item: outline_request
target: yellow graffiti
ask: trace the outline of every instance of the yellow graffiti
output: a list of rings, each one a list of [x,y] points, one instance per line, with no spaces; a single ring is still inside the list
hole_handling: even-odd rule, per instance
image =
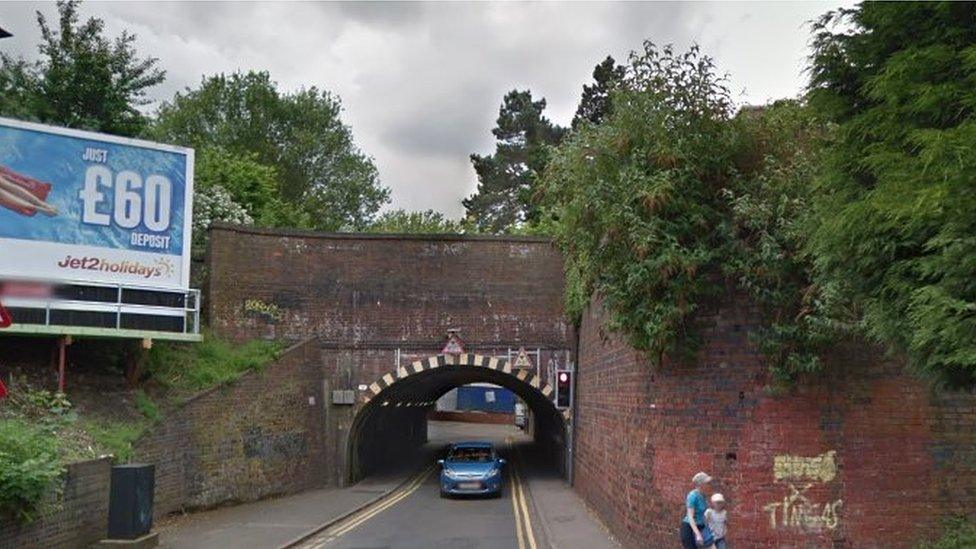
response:
[[[778,481],[806,481],[829,482],[835,478],[837,469],[834,457],[837,452],[829,451],[823,454],[812,457],[789,455],[774,456],[774,478]]]
[[[252,312],[266,315],[275,320],[281,320],[284,316],[283,312],[275,303],[267,303],[258,299],[247,299],[244,303],[244,312]]]
[[[768,504],[763,508],[769,515],[771,529],[784,528],[793,528],[807,531],[818,532],[824,529],[835,530],[839,524],[839,510],[843,503],[841,499],[821,504],[812,502],[804,493],[814,484],[807,484],[798,490],[791,482],[789,486],[789,494],[784,497],[782,501]]]

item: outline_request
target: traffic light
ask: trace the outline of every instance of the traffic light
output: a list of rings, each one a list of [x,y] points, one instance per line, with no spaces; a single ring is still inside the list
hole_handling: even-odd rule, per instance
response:
[[[571,370],[556,370],[556,407],[562,409],[569,408],[571,404],[573,373]]]

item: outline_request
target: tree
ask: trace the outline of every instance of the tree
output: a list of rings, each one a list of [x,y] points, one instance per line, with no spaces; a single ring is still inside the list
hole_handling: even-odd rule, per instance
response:
[[[537,179],[547,162],[547,147],[559,143],[565,133],[565,129],[553,124],[542,114],[546,105],[545,99],[534,101],[530,91],[514,90],[505,95],[493,133],[497,140],[495,153],[487,156],[473,154],[470,158],[479,180],[477,192],[463,201],[469,219],[480,231],[500,233],[537,220],[538,210],[534,196],[537,185]]]
[[[262,225],[276,225],[278,221],[275,217],[279,210],[277,194],[277,172],[273,167],[259,164],[255,153],[236,155],[218,147],[208,147],[197,151],[195,174],[195,184],[197,189],[208,189],[219,186],[228,193],[233,201],[242,206],[250,218]]]
[[[894,4],[868,2],[824,15],[816,24],[809,91],[811,105],[837,129],[828,145],[814,203],[816,219],[807,250],[816,260],[818,282],[843,288],[868,335],[908,355],[910,364],[937,381],[957,385],[976,385],[976,225],[976,147],[976,4],[950,2]]]
[[[253,219],[244,206],[235,201],[230,192],[218,184],[194,190],[193,228],[193,244],[194,252],[200,252],[205,251],[209,228],[213,222],[221,221],[244,225],[249,225],[253,223]]]
[[[0,53],[0,113],[6,116],[33,119],[42,122],[127,136],[139,135],[148,122],[138,108],[147,104],[146,91],[164,80],[165,72],[157,67],[158,59],[151,57],[139,58],[134,48],[135,36],[126,32],[113,40],[104,36],[104,22],[94,17],[79,23],[78,0],[58,1],[59,22],[56,27],[49,24],[43,14],[37,11],[37,21],[41,30],[40,61],[30,62]]]
[[[594,68],[593,74],[594,84],[584,85],[581,100],[572,122],[572,129],[576,130],[584,123],[600,124],[611,111],[611,93],[621,85],[626,74],[626,66],[618,65],[611,55],[606,58]]]
[[[681,55],[646,42],[643,51],[633,53],[624,87],[619,91],[613,112],[601,125],[585,124],[556,149],[543,180],[548,215],[555,219],[554,235],[566,258],[568,313],[580,315],[595,291],[601,296],[610,315],[610,327],[626,335],[631,344],[656,356],[674,349],[687,320],[702,298],[714,290],[713,276],[732,246],[727,217],[729,207],[722,190],[732,184],[737,141],[731,122],[732,102],[722,80],[715,75],[711,60],[694,49]]]
[[[375,165],[354,143],[351,130],[340,119],[341,103],[329,93],[312,87],[292,93],[281,93],[266,71],[209,76],[195,89],[188,89],[161,106],[151,132],[155,138],[198,148],[215,147],[276,169],[276,199],[313,228],[321,230],[363,229],[389,196],[389,190],[381,185]],[[295,223],[295,219],[277,219],[276,224],[285,225]]]
[[[814,139],[822,128],[802,102],[783,102],[735,114],[724,79],[717,75],[711,60],[696,48],[682,54],[646,42],[642,51],[632,53],[624,79],[614,93],[614,108],[600,124],[582,123],[554,152],[541,183],[545,218],[565,258],[567,311],[577,319],[596,293],[609,314],[609,326],[657,361],[665,354],[693,350],[696,336],[692,319],[701,305],[730,286],[749,293],[762,305],[768,322],[752,333],[769,358],[772,371],[784,379],[818,368],[817,351],[831,333],[820,303],[822,293],[811,286],[809,260],[800,253],[810,192],[809,184],[817,159]]]
[[[448,219],[442,214],[433,210],[410,212],[399,209],[383,213],[374,220],[367,229],[368,232],[385,233],[424,234],[459,233],[465,232],[462,222]]]

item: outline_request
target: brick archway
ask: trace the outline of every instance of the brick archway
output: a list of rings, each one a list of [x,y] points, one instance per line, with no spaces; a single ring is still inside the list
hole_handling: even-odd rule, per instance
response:
[[[390,456],[395,456],[419,447],[427,441],[427,414],[441,396],[454,388],[471,383],[488,382],[509,389],[521,398],[532,412],[536,428],[533,433],[537,442],[550,449],[557,471],[562,475],[565,471],[568,411],[562,412],[552,403],[553,387],[530,369],[514,368],[509,359],[470,353],[438,354],[406,364],[384,374],[371,383],[359,394],[355,413],[346,443],[346,481],[353,482],[366,475]]]

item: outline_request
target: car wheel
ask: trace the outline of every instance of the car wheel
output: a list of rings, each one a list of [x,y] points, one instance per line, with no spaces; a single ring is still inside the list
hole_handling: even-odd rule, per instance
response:
[[[440,497],[446,499],[449,497],[449,496],[450,495],[443,491],[440,491]]]

